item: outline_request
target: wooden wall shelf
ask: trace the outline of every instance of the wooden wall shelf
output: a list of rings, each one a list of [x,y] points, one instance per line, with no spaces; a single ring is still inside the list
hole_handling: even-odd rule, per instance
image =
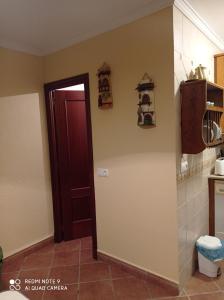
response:
[[[211,111],[222,112],[223,113],[224,112],[224,108],[216,106],[209,106],[207,105],[206,109],[207,111]]]
[[[214,134],[217,129],[216,124],[220,127],[222,132],[224,132],[223,111],[224,113],[224,88],[218,85],[205,80],[196,80],[192,81],[187,81],[182,83],[180,87],[181,97],[181,131],[182,149],[182,153],[195,154],[202,152],[207,147],[216,147],[224,142],[224,135],[218,137]],[[209,101],[212,105],[208,104]]]

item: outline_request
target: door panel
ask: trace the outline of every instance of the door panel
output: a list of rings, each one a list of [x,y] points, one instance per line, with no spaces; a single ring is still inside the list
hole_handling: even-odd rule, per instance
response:
[[[67,127],[68,144],[69,166],[69,170],[71,178],[71,184],[70,182],[72,188],[81,188],[90,186],[90,181],[88,169],[89,169],[88,146],[87,131],[86,116],[85,101],[66,100],[65,103]]]
[[[73,221],[76,221],[84,219],[88,219],[91,217],[90,210],[90,205],[89,196],[86,197],[73,199],[72,198],[73,212]]]
[[[59,167],[61,191],[61,196],[63,215],[63,223],[64,239],[66,240],[91,235],[92,231],[91,204],[92,189],[91,184],[91,171],[89,147],[86,108],[85,96],[84,92],[68,91],[60,91],[56,90],[54,96],[54,115],[56,126],[57,143]]]
[[[73,238],[81,238],[86,236],[90,236],[92,233],[92,219],[83,219],[85,220],[76,221],[72,223],[72,234]],[[94,256],[95,258],[95,253]],[[94,253],[94,250],[93,251]]]

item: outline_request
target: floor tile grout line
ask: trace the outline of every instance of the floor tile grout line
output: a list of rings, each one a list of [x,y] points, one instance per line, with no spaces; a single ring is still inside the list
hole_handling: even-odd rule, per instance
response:
[[[184,293],[185,294],[180,296],[187,297],[188,300],[191,300],[190,297],[187,292],[185,288],[182,289]]]
[[[115,292],[114,285],[112,275],[111,265],[108,265],[109,273],[111,284],[113,296],[114,300],[116,295],[115,294]]]
[[[79,247],[68,251],[64,250],[57,250],[55,251],[54,249],[54,254],[53,256],[51,270],[54,267],[55,267],[58,268],[56,267],[62,268],[71,266],[78,267],[78,276],[79,278],[80,268],[80,251],[81,245],[81,241],[80,239]],[[77,264],[65,265],[54,266],[53,262],[54,261],[54,257],[56,253],[60,253],[61,252],[79,252],[79,257],[78,266]],[[78,277],[78,282],[77,282],[78,287],[77,300],[79,300],[79,279]],[[70,283],[72,284],[64,284],[67,286],[73,285],[77,283]],[[45,292],[44,293],[42,296],[42,300],[43,300]],[[54,248],[55,249],[56,249],[55,245]],[[50,276],[50,273],[49,274]]]
[[[180,295],[182,296],[168,296],[154,297],[148,299],[153,300],[170,300],[173,299],[171,300],[176,299],[180,299],[180,300],[184,297],[188,297],[187,298],[189,297],[185,295]]]
[[[27,256],[23,257],[23,260],[18,271],[18,273],[16,277],[16,279],[19,279],[20,274],[22,270],[22,265],[24,262],[26,258],[26,257]]]
[[[150,298],[148,299],[153,300],[154,299],[151,293],[151,291],[147,283],[146,282],[146,287]]]
[[[19,279],[20,276],[22,272],[29,272],[38,271],[42,269],[48,270],[48,274],[47,277],[49,277],[52,267],[54,267],[53,263],[55,255],[57,252],[56,247],[54,242],[53,244],[53,248],[51,251],[44,253],[40,253],[38,252],[39,250],[34,251],[33,253],[22,257],[22,262],[17,270],[15,270],[4,272],[3,270],[2,274],[12,274],[12,273],[16,274],[15,279]],[[28,257],[29,257],[33,255],[39,255],[37,256],[49,255],[51,260],[51,264],[46,268],[45,266],[42,267],[26,268],[23,267],[25,262],[27,261]],[[72,252],[79,252],[79,259],[80,261],[80,255],[81,241],[79,238],[79,247],[72,249]],[[74,264],[68,265],[61,265],[57,267],[76,266],[78,266]],[[79,261],[78,268],[80,269],[80,263]],[[47,284],[48,283],[44,284],[47,285]],[[88,248],[83,248],[86,249]],[[43,294],[42,297],[43,299]]]
[[[215,285],[218,289],[220,291],[222,291],[221,287],[218,285],[216,281],[213,281]]]
[[[44,253],[37,253],[39,252],[36,253],[34,252],[26,256],[26,258],[34,256],[42,256],[53,255],[55,251],[54,250]]]
[[[50,276],[50,275],[53,265],[54,258],[55,252],[52,254],[51,261],[51,263],[50,264],[48,273],[47,278],[48,280]],[[46,289],[44,289],[41,299],[42,300],[44,299],[44,297]],[[45,284],[45,288],[47,285],[48,284]]]
[[[21,272],[27,272],[32,271],[39,270],[42,268],[36,269],[23,269],[22,267],[24,263],[30,255],[28,255],[23,258],[23,262],[22,262],[20,267],[18,271],[18,276],[17,274],[16,279],[20,279],[19,278],[21,274]],[[50,273],[50,267],[46,268],[43,269],[49,269],[48,273],[49,271]],[[44,292],[41,297],[42,300],[43,298]],[[53,263],[53,258],[51,258],[52,260]],[[25,291],[20,291],[23,292]]]
[[[46,267],[32,268],[23,269],[22,267],[21,271],[23,272],[27,272],[38,271],[45,269],[47,269],[51,268],[51,265],[50,265]]]
[[[117,280],[129,278],[129,279],[132,278],[138,278],[136,276],[132,275],[126,275],[126,276],[112,277],[112,280],[115,281]]]
[[[80,298],[80,273],[81,259],[81,239],[80,241],[79,254],[78,269],[78,274],[77,285],[78,283],[77,292],[77,300],[81,299]]]
[[[54,253],[67,252],[65,253],[69,252],[67,253],[72,252],[79,252],[80,249],[78,248],[65,249],[61,248],[63,249],[58,248],[60,249],[55,250]]]
[[[187,294],[188,297],[191,297],[201,295],[207,295],[216,294],[222,292],[223,294],[223,290],[213,290],[215,291],[200,292]]]
[[[45,269],[47,269],[51,268],[51,265],[50,265],[46,267],[35,268],[27,269],[21,269],[22,272],[26,272],[39,271]],[[62,266],[54,266],[57,267],[63,267],[65,266],[63,264]],[[66,267],[68,266],[66,264],[65,268]]]

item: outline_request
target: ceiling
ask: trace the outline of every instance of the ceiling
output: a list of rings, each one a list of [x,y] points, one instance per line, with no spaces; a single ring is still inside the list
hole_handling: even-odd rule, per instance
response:
[[[100,33],[105,32],[134,20],[172,4],[173,0],[0,0],[0,46],[7,48],[23,51],[39,55],[44,55],[66,47],[96,35]],[[187,0],[219,36],[224,40],[224,26],[221,25],[224,9],[224,0]]]

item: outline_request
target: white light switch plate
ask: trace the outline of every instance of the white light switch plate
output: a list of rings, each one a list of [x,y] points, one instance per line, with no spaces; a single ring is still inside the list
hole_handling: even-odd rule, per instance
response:
[[[101,177],[108,177],[109,175],[109,170],[107,169],[102,168],[98,168],[97,171],[97,175]]]

